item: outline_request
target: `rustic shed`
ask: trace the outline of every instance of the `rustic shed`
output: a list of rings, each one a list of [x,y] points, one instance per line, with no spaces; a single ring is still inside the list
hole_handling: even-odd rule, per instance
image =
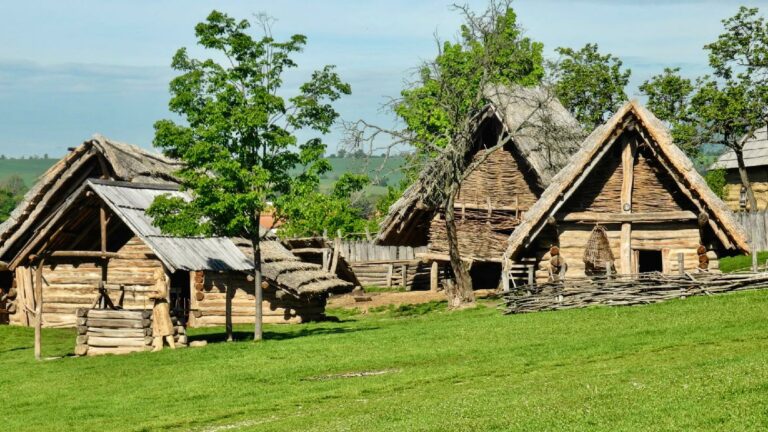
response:
[[[224,324],[225,309],[231,300],[234,322],[254,322],[252,269],[252,258],[239,239],[219,238],[181,238],[162,234],[144,212],[157,195],[168,194],[186,197],[178,188],[172,173],[181,166],[173,161],[126,144],[116,143],[99,136],[75,149],[49,170],[28,194],[11,219],[0,227],[0,252],[6,267],[3,290],[15,294],[7,309],[11,324],[30,325],[36,300],[34,287],[39,279],[42,285],[44,325],[49,326],[73,326],[77,308],[90,307],[101,301],[128,309],[147,309],[153,305],[146,295],[153,285],[153,269],[162,268],[171,276],[171,300],[176,312],[192,326]],[[326,299],[328,293],[349,290],[353,287],[311,263],[303,263],[280,245],[276,238],[270,237],[262,245],[262,263],[266,280],[263,307],[265,322],[298,322],[322,317]],[[43,266],[36,265],[42,256]]]
[[[567,161],[569,155],[576,151],[584,134],[577,122],[552,94],[542,88],[530,88],[494,86],[486,90],[488,104],[477,117],[474,142],[466,157],[481,163],[462,183],[455,200],[459,248],[462,256],[473,261],[473,279],[476,286],[496,286],[501,269],[500,264],[506,245],[506,240],[549,183],[552,177]],[[428,253],[423,256],[431,260],[444,262],[448,260],[447,237],[440,210],[431,203],[428,181],[446,175],[440,171],[444,165],[439,158],[426,165],[418,180],[406,190],[401,198],[392,205],[380,228],[376,242],[383,245],[428,246]],[[500,137],[512,137],[502,149],[488,153],[488,149],[496,145]]]
[[[758,210],[768,210],[768,126],[764,126],[753,133],[743,137],[744,142],[743,155],[746,169],[758,206]],[[726,184],[724,190],[723,201],[734,211],[749,210],[749,203],[746,196],[746,191],[743,186],[740,178],[736,156],[733,150],[728,150],[720,156],[716,162],[710,167],[714,169],[724,169],[726,173]]]
[[[622,274],[633,274],[647,271],[678,272],[681,262],[685,271],[718,269],[718,257],[746,252],[748,248],[744,233],[728,208],[708,187],[691,162],[673,142],[668,129],[651,113],[634,100],[627,103],[606,123],[595,130],[584,142],[569,164],[557,175],[509,238],[505,256],[514,261],[535,260],[538,264],[537,279],[547,279],[551,246],[558,246],[560,255],[568,264],[567,275],[579,277],[594,270],[616,271]],[[596,229],[604,232],[610,248],[609,253],[593,256],[614,257],[617,262],[608,264],[592,263],[585,264]]]

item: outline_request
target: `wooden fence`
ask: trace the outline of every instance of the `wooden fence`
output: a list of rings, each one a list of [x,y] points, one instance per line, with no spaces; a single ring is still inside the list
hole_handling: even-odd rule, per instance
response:
[[[768,250],[768,228],[768,210],[762,210],[764,211],[752,212],[735,212],[735,216],[746,232],[750,242],[750,246],[757,251],[761,251]]]
[[[416,254],[427,252],[427,247],[387,246],[376,245],[364,240],[341,241],[341,254],[349,263],[376,261],[401,261],[417,259]]]

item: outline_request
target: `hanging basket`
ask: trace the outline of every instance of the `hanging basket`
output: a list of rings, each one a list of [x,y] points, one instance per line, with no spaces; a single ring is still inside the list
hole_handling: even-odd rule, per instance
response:
[[[606,262],[612,267],[614,259],[606,231],[604,227],[600,225],[596,225],[592,231],[586,246],[583,258],[587,274],[594,273],[606,273]]]

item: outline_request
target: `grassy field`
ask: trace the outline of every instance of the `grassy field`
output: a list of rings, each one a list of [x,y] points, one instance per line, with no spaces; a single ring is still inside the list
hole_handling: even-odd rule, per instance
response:
[[[442,303],[396,308],[364,315],[338,314],[342,321],[290,326],[266,326],[266,341],[257,344],[247,341],[249,327],[239,327],[241,342],[213,343],[204,348],[93,358],[63,358],[36,363],[32,358],[32,329],[0,326],[0,402],[3,431],[81,430],[313,431],[360,430],[404,431],[555,430],[628,431],[641,430],[766,430],[768,424],[768,290],[673,301],[656,305],[626,308],[597,308],[503,317],[493,306],[447,313]],[[67,356],[73,350],[74,334],[71,330],[45,330],[44,356]],[[193,330],[194,338],[221,339],[221,328]]]
[[[19,175],[24,181],[25,185],[30,189],[35,183],[38,177],[57,161],[57,159],[0,159],[0,181],[14,174]]]

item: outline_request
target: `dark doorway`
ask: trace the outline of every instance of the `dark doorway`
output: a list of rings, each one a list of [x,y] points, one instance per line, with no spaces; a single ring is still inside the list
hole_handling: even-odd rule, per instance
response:
[[[638,259],[638,269],[639,273],[659,272],[663,272],[663,265],[662,252],[657,250],[639,250],[637,255]]]
[[[190,272],[179,270],[172,274],[171,273],[170,284],[170,302],[172,314],[177,317],[186,325],[190,308],[190,293],[191,289]]]

